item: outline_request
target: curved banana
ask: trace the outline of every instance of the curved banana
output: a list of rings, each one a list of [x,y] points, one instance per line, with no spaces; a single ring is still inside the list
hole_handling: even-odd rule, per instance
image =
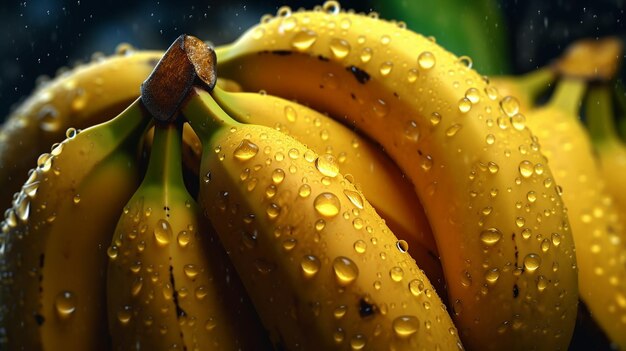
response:
[[[78,133],[75,129],[68,130],[67,139],[55,145],[50,153],[42,154],[11,208],[4,213],[6,217],[2,225],[2,244],[0,252],[0,288],[2,307],[0,316],[2,348],[31,350],[44,349],[105,350],[108,346],[106,315],[105,277],[107,256],[105,251],[116,223],[112,220],[120,211],[139,183],[139,172],[136,160],[140,134],[144,132],[149,120],[143,113],[140,102],[136,101],[116,118]]]
[[[515,99],[501,96],[462,60],[447,52],[430,40],[392,23],[340,10],[337,2],[329,1],[318,11],[287,11],[252,28],[233,44],[216,50],[219,75],[235,80],[247,91],[265,90],[269,94],[296,100],[356,127],[380,143],[414,184],[433,230],[444,270],[452,312],[464,345],[471,349],[566,349],[571,337],[577,310],[577,276],[574,246],[565,210],[545,158],[540,153],[536,138],[525,127]],[[546,251],[542,250],[542,240],[553,233],[561,240]],[[419,137],[406,139],[407,132]]]
[[[9,206],[12,195],[16,192],[27,177],[27,172],[40,154],[46,152],[49,146],[64,139],[66,128],[83,129],[108,120],[118,114],[139,96],[139,87],[152,70],[163,53],[154,51],[139,51],[129,50],[127,45],[120,45],[117,55],[100,59],[73,69],[60,75],[51,81],[41,86],[10,115],[0,130],[0,186],[3,190],[0,194],[0,207]]]
[[[143,181],[124,209],[108,251],[110,257],[106,281],[109,326],[112,338],[112,348],[118,350],[138,349],[157,350],[183,349],[192,350],[269,350],[269,343],[256,314],[221,245],[206,222],[202,221],[198,207],[185,188],[181,160],[182,126],[157,124],[147,171]]]
[[[585,304],[594,320],[598,323],[611,340],[622,348],[626,348],[626,336],[623,331],[626,326],[626,248],[623,244],[624,230],[619,219],[623,212],[617,212],[607,191],[603,177],[599,171],[590,139],[578,118],[580,105],[587,83],[578,78],[564,78],[558,82],[555,93],[548,104],[532,111],[527,115],[526,124],[539,138],[541,149],[548,159],[554,174],[554,181],[562,191],[562,196],[566,206],[575,243],[578,269],[580,298]],[[559,243],[559,237],[545,233],[542,240],[542,249],[550,250]],[[602,108],[593,101],[589,107]],[[610,104],[610,100],[602,100],[603,104]],[[592,91],[594,98],[599,96]],[[542,282],[547,286],[549,282]]]
[[[207,92],[196,89],[181,110],[203,143],[199,203],[215,227],[260,315],[275,345],[280,349],[325,350],[338,349],[369,349],[422,350],[462,348],[455,328],[434,288],[406,251],[406,244],[396,238],[357,189],[333,167],[325,164],[323,159],[302,144],[274,129],[235,122]]]
[[[424,270],[439,292],[444,292],[444,282],[435,242],[431,230],[420,203],[410,184],[391,160],[376,146],[372,145],[370,141],[327,116],[297,103],[266,94],[250,93],[229,93],[217,87],[213,90],[213,97],[227,113],[240,123],[264,125],[278,130],[298,140],[324,158],[332,168],[336,168],[354,183],[385,221],[389,227],[399,238],[407,241],[410,253],[420,268]]]

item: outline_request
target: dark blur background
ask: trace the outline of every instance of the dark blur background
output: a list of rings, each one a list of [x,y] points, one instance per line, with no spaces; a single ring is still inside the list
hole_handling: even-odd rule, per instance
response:
[[[294,10],[300,7],[311,8],[323,1],[221,1],[213,0],[195,1],[185,0],[169,1],[157,0],[123,1],[103,0],[99,1],[77,0],[34,0],[24,1],[0,0],[0,121],[33,90],[37,80],[44,76],[54,77],[59,68],[90,60],[93,53],[112,54],[119,43],[125,42],[142,49],[165,49],[181,33],[191,34],[219,45],[233,40],[267,13],[275,14],[280,5],[290,5]],[[492,74],[526,72],[545,64],[562,52],[565,46],[578,38],[618,35],[626,39],[624,0],[569,1],[527,0],[470,0],[456,8],[450,8],[450,3],[464,3],[456,0],[386,0],[341,1],[342,8],[352,8],[358,11],[378,11],[382,18],[404,20],[402,13],[419,14],[422,9],[426,19],[435,23],[422,29],[424,35],[434,35],[442,46],[456,32],[450,28],[474,12],[479,28],[490,35],[503,35],[502,43],[495,45],[502,53],[502,65],[490,66]],[[488,2],[492,7],[484,10],[484,19],[479,7]],[[475,60],[475,67],[480,70],[480,63]],[[471,54],[466,52],[454,52],[458,55]]]

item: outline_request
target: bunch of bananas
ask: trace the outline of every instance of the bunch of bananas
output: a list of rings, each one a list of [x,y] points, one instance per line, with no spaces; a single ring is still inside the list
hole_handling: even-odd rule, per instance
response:
[[[589,81],[613,76],[616,68],[586,74],[567,62],[583,55],[574,50],[555,65],[519,78],[487,79],[471,69],[471,59],[450,54],[432,39],[412,32],[399,23],[340,9],[338,2],[329,1],[311,11],[280,8],[275,17],[266,17],[232,44],[213,49],[192,36],[181,36],[165,53],[135,51],[124,46],[116,56],[78,67],[41,87],[13,113],[0,132],[0,202],[7,205],[0,238],[0,348],[13,350],[58,349],[328,350],[567,349],[573,336],[581,299],[595,321],[615,345],[626,349],[626,247],[624,243],[624,190],[623,173],[626,150],[613,128],[609,83],[592,85],[586,104],[591,140],[578,118],[578,107]],[[557,77],[561,77],[550,104],[536,108],[535,97]]]

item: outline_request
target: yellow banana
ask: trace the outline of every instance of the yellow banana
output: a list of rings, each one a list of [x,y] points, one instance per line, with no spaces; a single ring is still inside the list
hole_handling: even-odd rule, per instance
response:
[[[26,176],[29,169],[36,161],[38,155],[45,152],[52,144],[63,140],[66,128],[83,129],[108,120],[115,116],[138,97],[140,84],[148,75],[162,54],[158,52],[129,50],[128,45],[120,45],[117,55],[93,61],[62,74],[53,80],[41,86],[10,115],[0,130],[0,186],[3,190],[0,194],[0,207],[9,206],[13,194],[18,191]]]
[[[596,156],[599,163],[599,171],[609,193],[615,202],[615,206],[619,209],[620,217],[623,221],[626,216],[626,180],[624,176],[626,173],[626,146],[623,141],[619,138],[615,121],[614,120],[612,93],[608,83],[593,85],[592,86],[585,100],[585,108],[587,125],[593,144]],[[622,236],[622,241],[626,242],[626,236]]]
[[[140,102],[136,101],[116,118],[78,133],[75,129],[68,130],[67,139],[52,147],[52,151],[39,157],[38,166],[33,170],[11,208],[6,213],[2,228],[2,247],[0,251],[1,289],[2,312],[0,317],[2,348],[14,350],[60,349],[77,350],[103,350],[108,348],[107,341],[105,280],[107,255],[106,251],[115,223],[110,219],[120,212],[138,184],[139,174],[136,158],[140,133],[144,132],[149,120],[143,113]]]
[[[554,181],[562,192],[562,196],[566,206],[575,243],[578,268],[580,297],[589,310],[591,315],[613,342],[621,348],[626,348],[626,336],[623,332],[626,325],[626,312],[624,303],[626,295],[626,250],[621,241],[624,237],[619,215],[612,203],[594,157],[592,144],[583,126],[578,119],[580,103],[587,83],[580,78],[564,78],[558,84],[549,104],[529,112],[526,125],[538,136],[542,151],[547,158],[554,174]],[[547,251],[556,244],[555,237],[544,233],[542,243]],[[610,103],[610,99],[601,103]]]
[[[246,92],[264,90],[269,94],[296,100],[356,127],[380,143],[413,183],[432,227],[444,270],[452,312],[464,345],[471,349],[566,349],[571,337],[577,310],[578,293],[575,253],[567,216],[546,160],[540,153],[536,138],[525,127],[517,104],[513,98],[497,96],[496,89],[468,67],[469,60],[457,58],[428,39],[390,22],[339,10],[339,4],[330,0],[319,11],[287,11],[252,28],[231,45],[216,50],[220,76],[236,80]],[[542,249],[542,241],[554,234],[556,240],[547,251]],[[419,135],[414,141],[406,138],[406,132]]]
[[[271,128],[235,122],[207,92],[196,89],[182,108],[182,112],[202,141],[203,149],[199,203],[217,231],[277,348],[295,350],[366,349],[425,350],[462,348],[457,333],[443,304],[427,279],[406,251],[406,244],[397,239],[358,190],[333,167],[301,143]]]
[[[274,128],[298,140],[324,158],[330,164],[351,180],[381,216],[392,231],[401,239],[406,240],[409,245],[409,252],[420,268],[424,270],[439,292],[443,292],[443,277],[433,236],[419,200],[413,191],[411,183],[407,181],[394,163],[376,146],[372,145],[370,141],[331,118],[321,113],[294,102],[265,94],[251,93],[230,93],[216,87],[213,91],[213,96],[226,112],[240,123],[263,125]]]
[[[157,124],[147,172],[139,188],[125,207],[108,250],[110,259],[106,282],[109,323],[114,350],[138,349],[157,350],[183,349],[192,350],[269,350],[269,344],[256,314],[221,245],[206,222],[202,221],[198,206],[185,188],[181,160],[182,126]]]

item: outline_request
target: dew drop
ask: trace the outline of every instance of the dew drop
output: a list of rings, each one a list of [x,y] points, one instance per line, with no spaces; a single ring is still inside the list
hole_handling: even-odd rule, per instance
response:
[[[472,107],[472,102],[467,97],[463,97],[460,101],[459,99],[458,105],[459,111],[462,113],[466,113],[470,111]]]
[[[332,53],[335,58],[340,60],[345,58],[350,52],[351,48],[350,44],[345,40],[343,39],[333,38],[330,42],[330,49]]]
[[[255,156],[259,152],[259,147],[248,139],[244,139],[236,148],[233,153],[234,157],[241,161],[245,161],[249,160]]]
[[[366,63],[370,61],[372,57],[373,53],[373,50],[371,49],[372,48],[366,47],[361,50],[360,58],[363,63]]]
[[[62,124],[60,119],[58,110],[51,105],[46,105],[37,113],[37,118],[39,123],[39,127],[46,132],[53,132],[58,131]]]
[[[526,270],[527,271],[531,273],[538,269],[541,263],[541,257],[538,255],[533,253],[529,253],[524,259],[524,266]]]
[[[469,69],[471,69],[473,65],[473,63],[472,59],[468,56],[463,56],[459,57],[457,62],[466,67]]]
[[[55,301],[55,308],[57,315],[60,319],[65,320],[69,318],[73,315],[76,310],[76,298],[75,294],[69,291],[62,291],[56,296]]]
[[[430,116],[430,121],[431,125],[435,126],[439,124],[440,123],[442,118],[440,114],[437,112],[433,112]]]
[[[457,134],[458,131],[462,129],[462,125],[460,124],[453,124],[453,125],[449,127],[446,131],[446,135],[449,137],[452,137]]]
[[[267,207],[266,212],[269,219],[272,220],[279,216],[281,210],[279,206],[280,205],[278,205],[274,203],[270,203]]]
[[[492,134],[488,134],[485,139],[486,143],[489,145],[493,145],[495,143],[496,139],[494,135]]]
[[[417,59],[418,64],[421,69],[428,70],[434,67],[436,62],[435,57],[431,52],[427,51],[425,51],[420,54]]]
[[[362,334],[356,334],[351,338],[350,343],[350,345],[352,350],[362,350],[366,345],[366,337]]]
[[[315,162],[315,165],[319,172],[325,176],[332,177],[336,177],[339,173],[339,167],[336,159],[333,155],[329,154],[323,154],[318,157]]]
[[[485,280],[490,284],[494,284],[496,283],[498,279],[500,274],[498,268],[494,268],[487,270],[487,272],[485,274]]]
[[[416,122],[412,120],[406,122],[404,130],[404,135],[409,141],[413,142],[417,142],[419,139],[420,134],[418,126]]]
[[[389,61],[386,61],[382,63],[379,69],[380,74],[384,77],[390,74],[393,68],[393,63]]]
[[[283,169],[278,168],[274,170],[272,174],[272,180],[274,183],[275,184],[281,184],[285,177],[285,173]]]
[[[194,264],[187,264],[183,266],[183,271],[186,277],[193,280],[194,279],[195,279],[200,272],[200,269]]]
[[[128,305],[123,305],[117,312],[117,318],[120,324],[122,325],[126,325],[130,322],[132,315],[132,307]]]
[[[310,255],[306,255],[302,258],[301,263],[301,268],[303,273],[306,278],[311,278],[317,274],[319,270],[321,265],[320,261],[316,256]]]
[[[508,117],[512,117],[516,115],[519,111],[519,104],[518,100],[514,97],[510,96],[505,96],[500,102],[500,106],[502,110]]]
[[[327,217],[332,217],[336,216],[339,212],[341,208],[340,201],[335,195],[331,193],[325,192],[317,196],[314,201],[314,207],[317,212],[321,215]]]
[[[407,76],[407,80],[409,83],[413,83],[416,82],[419,76],[419,72],[417,69],[413,68],[412,68],[408,70]]]
[[[286,105],[284,109],[284,113],[286,118],[289,122],[295,122],[297,118],[297,113],[295,109],[291,106],[290,105]]]
[[[527,160],[523,160],[519,165],[519,173],[523,176],[521,177],[527,178],[531,177],[534,172],[534,165],[529,161]]]
[[[291,43],[294,48],[301,52],[306,51],[313,46],[317,39],[317,33],[311,30],[303,29],[294,36]]]
[[[161,219],[158,220],[155,228],[153,232],[156,241],[159,246],[164,246],[168,245],[172,236],[172,230],[170,225],[168,221]]]
[[[366,251],[367,245],[365,241],[358,239],[360,240],[355,241],[353,247],[355,251],[356,252],[360,254],[364,253]]]
[[[425,288],[424,282],[418,279],[414,279],[409,282],[409,291],[410,291],[412,295],[416,297],[422,294]]]
[[[511,124],[514,128],[515,129],[519,131],[524,130],[525,126],[526,119],[524,115],[520,113],[518,113],[511,117]]]
[[[389,272],[390,277],[394,282],[398,282],[402,281],[404,274],[404,272],[401,267],[395,266],[391,268]]]
[[[345,191],[344,189],[344,193],[349,200],[353,205],[359,209],[363,209],[364,207],[364,201],[362,197],[358,192],[346,189]]]
[[[395,333],[398,337],[405,338],[409,337],[417,332],[420,324],[418,319],[414,316],[400,316],[395,318],[392,323],[393,329]]]
[[[480,234],[480,238],[483,243],[487,245],[493,245],[497,243],[502,238],[502,234],[501,231],[496,228],[489,228],[485,230],[483,230]]]
[[[333,260],[333,270],[337,279],[338,283],[343,286],[349,285],[351,283],[357,278],[359,273],[357,265],[353,261],[348,258],[343,256],[339,256]]]
[[[470,88],[466,91],[465,96],[472,104],[475,104],[479,102],[480,100],[480,94],[477,88]]]

